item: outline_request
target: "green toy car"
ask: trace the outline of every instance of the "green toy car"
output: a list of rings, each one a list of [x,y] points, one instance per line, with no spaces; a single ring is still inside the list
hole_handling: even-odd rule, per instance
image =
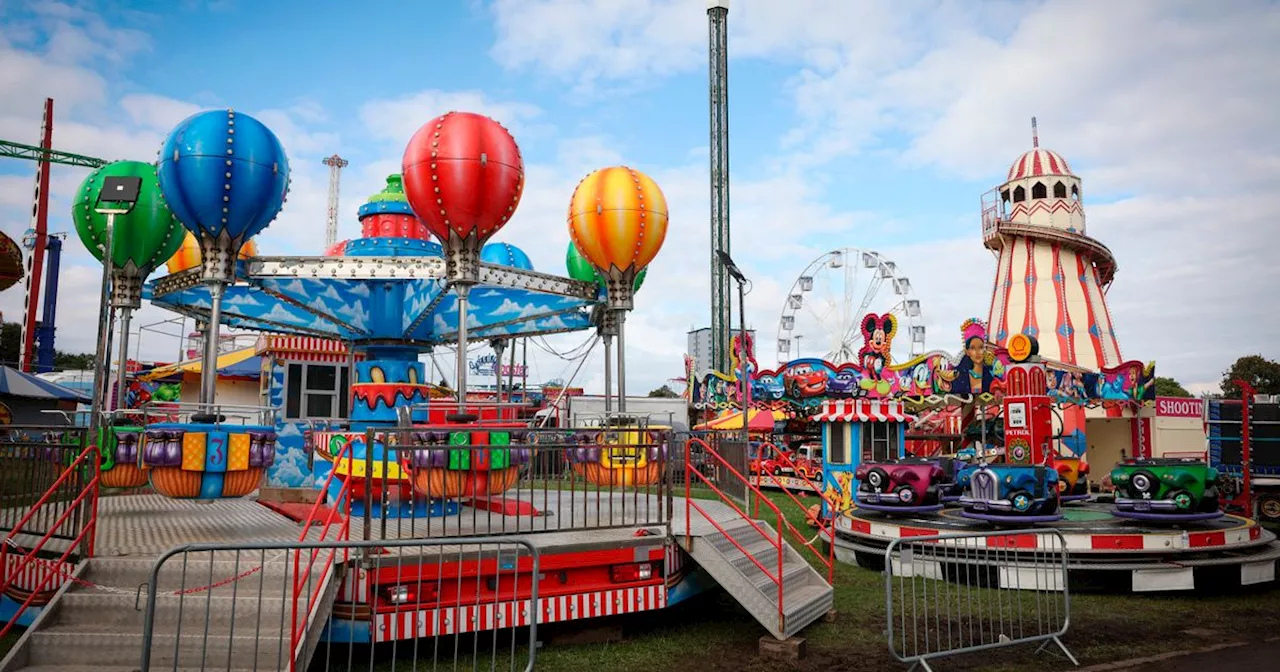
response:
[[[1118,464],[1111,472],[1110,477],[1116,489],[1115,507],[1120,511],[1187,514],[1192,513],[1211,513],[1219,510],[1218,491],[1219,471],[1200,460],[1171,458],[1134,459]]]

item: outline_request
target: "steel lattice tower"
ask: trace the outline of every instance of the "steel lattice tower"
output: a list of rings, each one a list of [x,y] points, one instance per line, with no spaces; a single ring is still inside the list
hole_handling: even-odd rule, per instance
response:
[[[711,291],[711,366],[718,371],[726,372],[732,369],[730,354],[731,301],[729,276],[716,251],[730,252],[729,183],[728,68],[728,47],[727,24],[729,0],[708,0],[709,38],[710,157]]]
[[[327,250],[337,242],[337,234],[339,210],[340,171],[350,163],[336,154],[323,159],[322,163],[330,168],[325,243],[325,250]]]

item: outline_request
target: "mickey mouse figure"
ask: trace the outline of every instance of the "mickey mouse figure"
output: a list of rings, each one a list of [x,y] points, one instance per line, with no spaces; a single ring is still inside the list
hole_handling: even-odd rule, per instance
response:
[[[891,364],[891,344],[898,327],[898,320],[891,314],[886,313],[882,315],[868,314],[863,318],[861,327],[865,343],[859,351],[859,361],[865,373],[859,384],[865,389],[874,390],[881,395],[887,395],[892,388],[892,382],[884,378],[883,373],[884,369]]]

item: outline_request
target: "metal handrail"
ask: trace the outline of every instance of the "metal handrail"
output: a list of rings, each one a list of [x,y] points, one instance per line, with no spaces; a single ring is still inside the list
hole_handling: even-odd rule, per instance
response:
[[[300,568],[303,548],[295,549],[293,574],[294,582],[292,593],[291,646],[292,655],[289,669],[293,669],[301,648],[305,643],[305,632],[308,619],[320,597],[321,591],[310,591],[305,614],[299,614],[299,603],[302,591],[311,579],[312,569],[320,552],[320,548],[312,548],[304,575]],[[311,524],[328,495],[329,489],[340,463],[353,444],[347,442],[335,457],[335,468],[331,469],[313,505],[309,511],[298,539],[299,543],[306,542]],[[325,519],[318,541],[324,542],[336,515],[342,507],[348,509],[347,500],[350,494],[351,481],[346,479],[339,490],[337,498]],[[350,513],[344,516],[335,541],[349,541]],[[332,571],[338,549],[331,548],[324,562],[327,571]],[[344,548],[342,562],[348,561],[348,549]],[[299,629],[301,619],[301,633]]]
[[[834,555],[835,537],[834,524],[827,526],[820,516],[814,516],[784,484],[772,472],[767,475],[804,514],[806,519],[817,527],[820,533],[811,540],[807,540],[787,519],[785,523],[787,528],[801,544],[813,552],[816,556],[828,569],[828,583],[834,583],[834,573],[835,559]],[[766,442],[761,447],[762,451],[765,446],[772,447],[778,458],[795,473],[797,467],[792,460],[774,444]],[[829,537],[828,552],[826,557],[811,543],[824,533]],[[757,511],[759,502],[761,498],[757,498]]]
[[[0,566],[6,569],[1,589],[7,589],[15,577],[21,575],[36,559],[37,555],[54,534],[88,497],[90,505],[90,513],[85,524],[60,556],[49,565],[52,569],[43,573],[39,582],[0,630],[0,639],[6,636],[40,593],[77,548],[84,544],[87,557],[92,556],[96,534],[97,506],[101,456],[96,445],[87,445],[21,520],[15,525],[0,545]],[[20,534],[22,528],[49,499],[54,491],[72,474],[85,465],[90,455],[93,455],[94,475],[30,551],[25,554],[17,567],[10,571],[7,562],[8,551],[16,535]]]
[[[704,441],[692,437],[685,444],[685,454],[686,544],[690,544],[692,539],[691,526],[692,510],[696,509],[718,532],[755,565],[777,586],[778,618],[778,631],[785,631],[785,617],[783,572],[784,562],[783,517],[779,508],[756,487]],[[693,501],[690,484],[694,475],[745,520],[758,533],[777,550],[777,572],[775,576],[757,560],[704,509]],[[764,500],[776,517],[776,540],[770,538],[749,515],[702,473],[689,467],[693,443],[700,444],[704,452],[722,465],[724,469],[744,483],[749,491],[756,495],[757,501]]]

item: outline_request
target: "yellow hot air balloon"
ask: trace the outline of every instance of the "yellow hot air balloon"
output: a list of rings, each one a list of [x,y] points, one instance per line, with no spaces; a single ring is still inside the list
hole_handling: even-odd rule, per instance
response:
[[[188,231],[180,248],[166,263],[167,268],[170,274],[181,272],[199,266],[202,262],[202,257],[198,241],[192,233]],[[256,243],[252,240],[248,240],[242,246],[238,255],[240,259],[248,259],[257,255]]]
[[[589,174],[576,187],[569,206],[568,223],[571,238],[581,254],[613,281],[622,282],[626,277],[627,287],[637,274],[649,264],[659,251],[665,238],[668,221],[668,206],[664,195],[656,183],[644,173],[624,166],[599,169]]]

